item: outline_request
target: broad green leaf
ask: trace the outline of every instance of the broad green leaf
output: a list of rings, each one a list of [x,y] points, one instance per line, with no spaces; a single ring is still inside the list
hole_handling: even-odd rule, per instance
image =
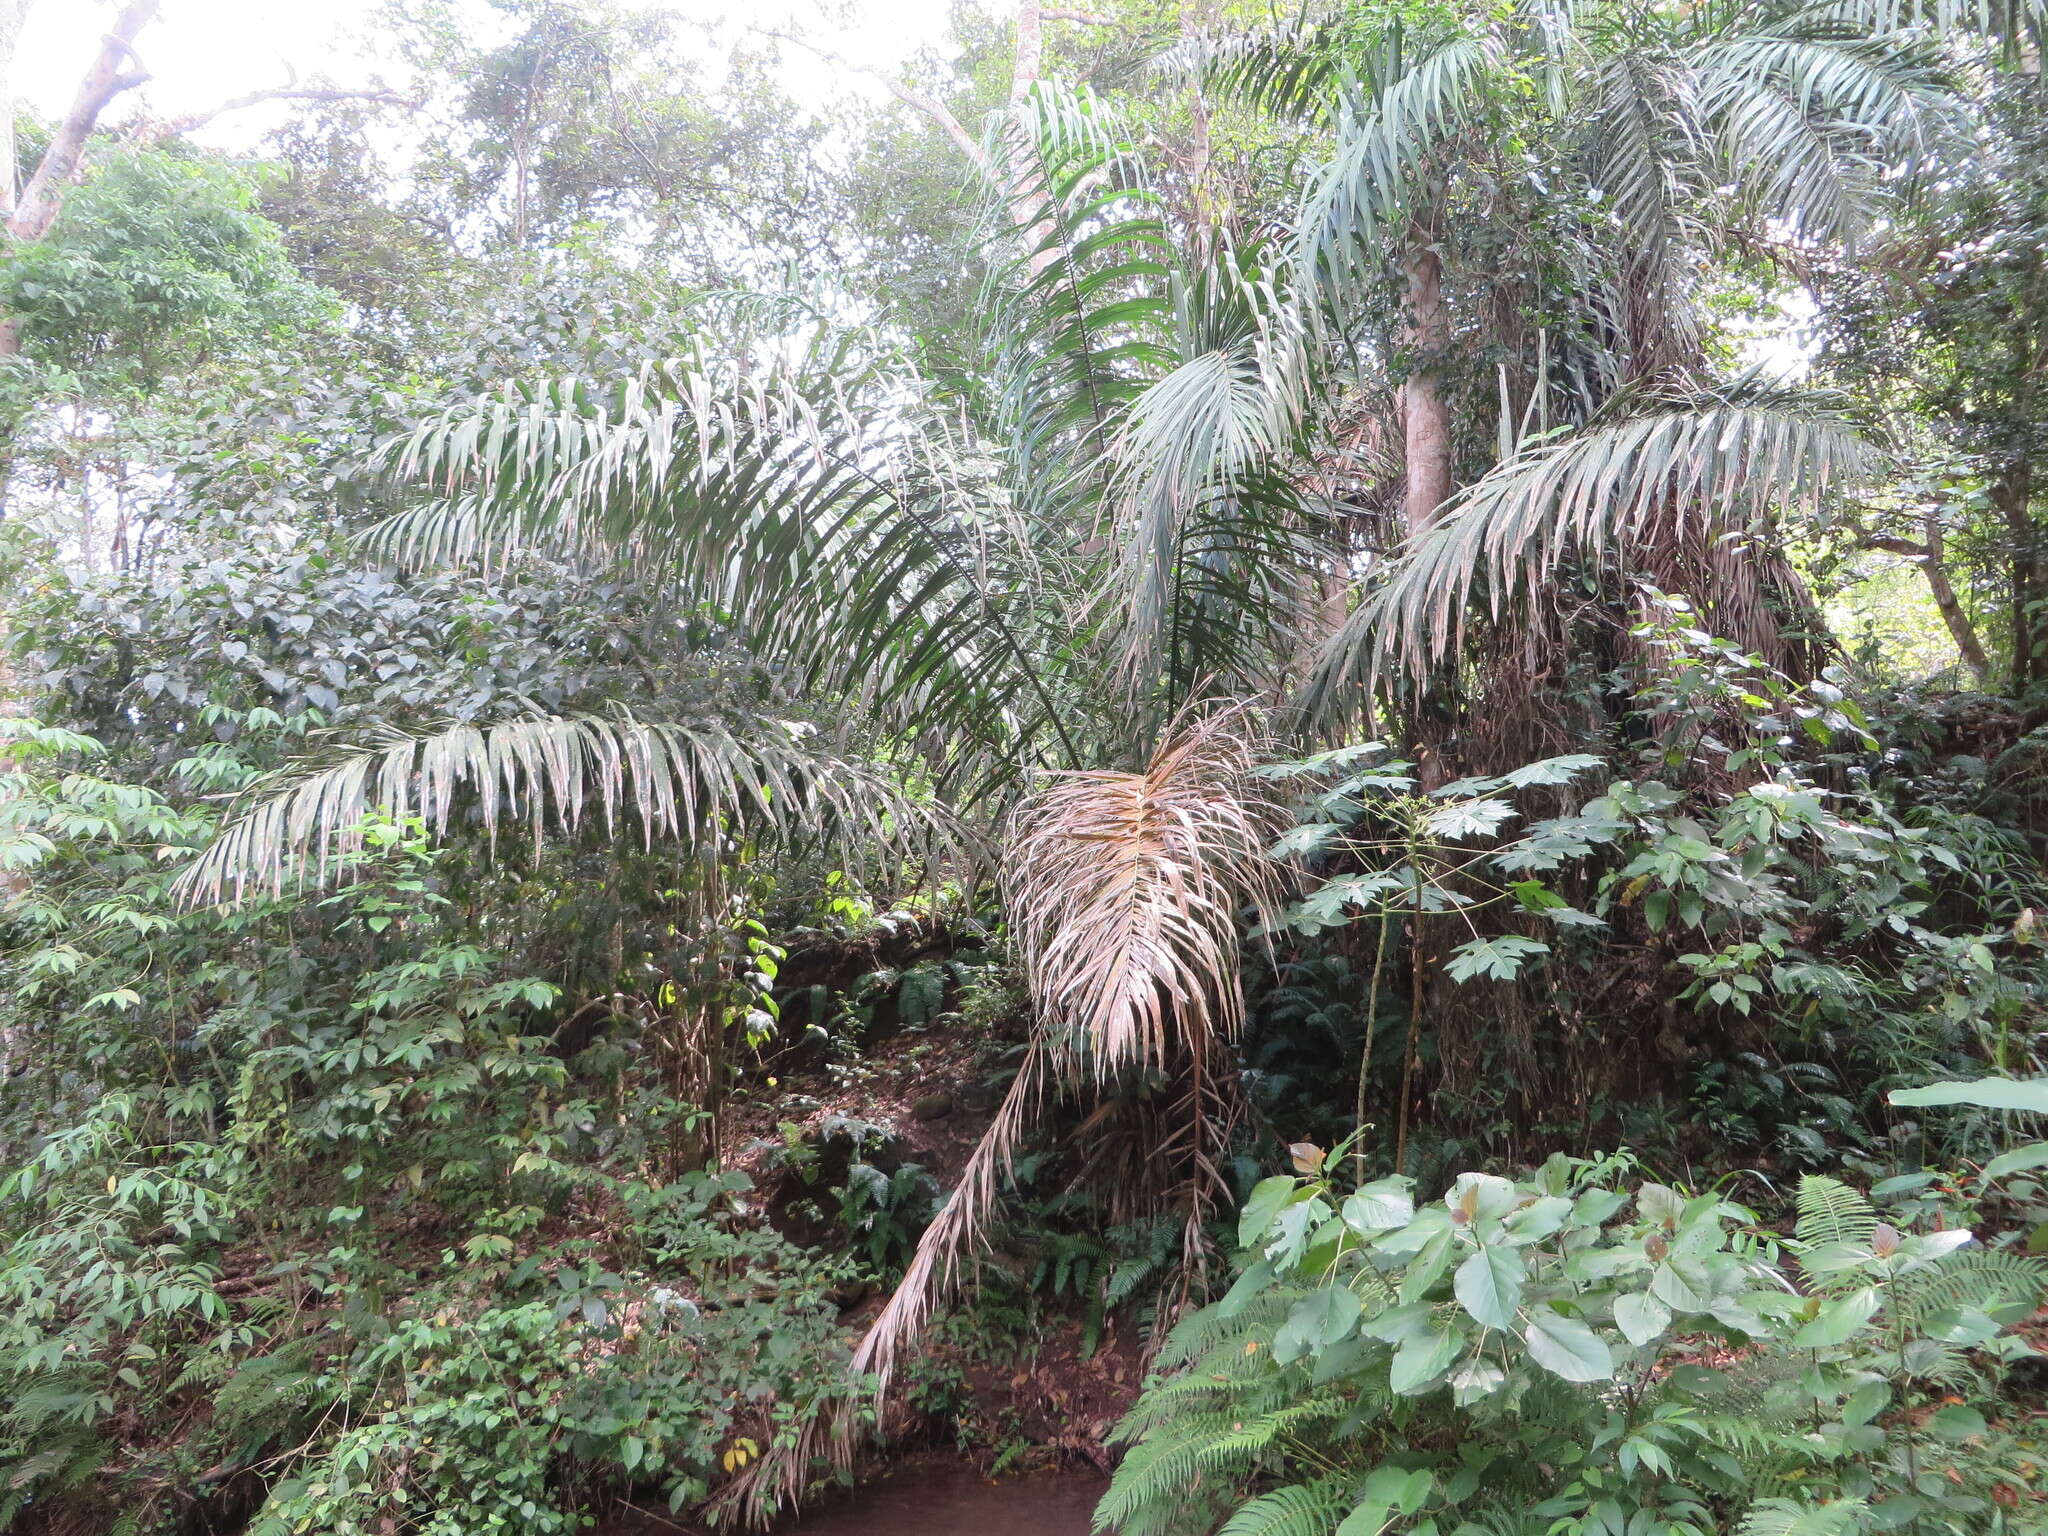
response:
[[[1365,1320],[1360,1329],[1367,1336],[1392,1344],[1398,1344],[1428,1332],[1435,1308],[1425,1302],[1391,1307]]]
[[[1359,1297],[1346,1285],[1328,1285],[1295,1302],[1286,1320],[1275,1334],[1272,1347],[1274,1362],[1284,1365],[1343,1338],[1357,1322],[1363,1310]]]
[[[1613,1217],[1628,1201],[1628,1195],[1622,1191],[1598,1189],[1584,1191],[1573,1203],[1571,1219],[1575,1226],[1600,1226]]]
[[[1987,1078],[1975,1080],[1936,1083],[1919,1089],[1895,1090],[1888,1097],[1892,1104],[1904,1107],[1927,1107],[1953,1105],[1968,1105],[1986,1108],[2048,1114],[2048,1078],[2026,1080]]]
[[[1790,1342],[1797,1348],[1826,1348],[1844,1343],[1862,1328],[1877,1312],[1881,1303],[1880,1293],[1875,1287],[1865,1287],[1824,1306],[1814,1318],[1795,1332]]]
[[[1502,1387],[1506,1381],[1505,1372],[1497,1365],[1475,1354],[1450,1374],[1449,1383],[1453,1391],[1455,1403],[1461,1407],[1467,1407],[1491,1395]]]
[[[1648,1343],[1663,1333],[1672,1320],[1672,1313],[1664,1303],[1649,1294],[1636,1293],[1619,1296],[1614,1303],[1614,1312],[1617,1325],[1631,1343],[1640,1346]]]
[[[1363,1235],[1404,1227],[1415,1215],[1414,1201],[1405,1179],[1387,1178],[1365,1185],[1348,1197],[1342,1206],[1342,1218],[1348,1226]]]
[[[1610,1379],[1615,1371],[1610,1347],[1585,1322],[1539,1306],[1530,1312],[1525,1339],[1531,1357],[1540,1365],[1568,1381],[1587,1382]]]
[[[1506,1218],[1503,1224],[1508,1241],[1518,1245],[1540,1241],[1556,1233],[1574,1213],[1573,1202],[1560,1196],[1547,1196],[1515,1211]]]
[[[1521,1300],[1526,1271],[1519,1251],[1505,1244],[1484,1244],[1460,1264],[1454,1277],[1454,1293],[1466,1312],[1484,1327],[1505,1330],[1511,1326]]]
[[[1448,1228],[1429,1241],[1408,1266],[1399,1289],[1400,1299],[1404,1302],[1420,1301],[1448,1269],[1452,1252],[1454,1233]]]
[[[1296,1178],[1282,1175],[1266,1178],[1256,1185],[1242,1208],[1239,1226],[1239,1247],[1249,1249],[1260,1242],[1276,1214],[1299,1190]]]
[[[1683,1214],[1685,1202],[1678,1192],[1666,1186],[1654,1182],[1641,1185],[1636,1197],[1639,1213],[1644,1221],[1675,1226]]]
[[[2040,1142],[2014,1149],[1995,1158],[1984,1166],[1983,1176],[1986,1180],[2000,1179],[2014,1173],[2030,1170],[2048,1165],[2048,1142]]]
[[[1707,1298],[1699,1287],[1672,1262],[1658,1264],[1652,1276],[1649,1292],[1678,1312],[1695,1312],[1706,1310]]]
[[[1462,1336],[1454,1330],[1436,1329],[1409,1339],[1396,1350],[1390,1367],[1389,1386],[1398,1395],[1415,1395],[1426,1390],[1449,1366],[1456,1357],[1463,1342]]]
[[[1427,1502],[1433,1487],[1433,1476],[1429,1470],[1381,1466],[1369,1475],[1360,1490],[1359,1503],[1337,1527],[1337,1536],[1379,1536],[1397,1516],[1412,1515]]]
[[[1219,1316],[1227,1317],[1235,1316],[1276,1278],[1274,1268],[1268,1260],[1260,1258],[1240,1276],[1218,1305]]]
[[[1844,1403],[1841,1410],[1842,1423],[1853,1427],[1869,1423],[1890,1404],[1893,1388],[1884,1380],[1874,1380],[1861,1385]]]
[[[1930,1432],[1945,1440],[1960,1440],[1988,1433],[1988,1424],[1983,1414],[1968,1406],[1956,1404],[1943,1407],[1929,1417],[1926,1426]]]
[[[1444,1207],[1452,1212],[1462,1211],[1472,1220],[1501,1218],[1514,1209],[1520,1196],[1511,1181],[1497,1176],[1470,1172],[1459,1175],[1443,1198]]]

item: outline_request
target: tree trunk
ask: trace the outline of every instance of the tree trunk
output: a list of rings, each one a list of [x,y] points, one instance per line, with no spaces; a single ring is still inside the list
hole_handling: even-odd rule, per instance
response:
[[[2044,569],[2040,535],[2031,517],[2031,464],[2023,459],[2007,463],[1993,479],[1989,488],[1992,505],[2002,518],[2010,551],[2010,676],[2013,692],[2019,693],[2048,678],[2048,569]]]
[[[104,110],[115,96],[148,78],[140,69],[124,74],[123,64],[134,60],[134,39],[154,16],[160,0],[130,0],[104,37],[98,55],[82,78],[72,104],[33,175],[28,179],[9,224],[9,232],[16,240],[34,240],[46,233],[58,210],[62,194],[83,161],[85,148]]]
[[[1932,507],[1924,515],[1922,552],[1920,561],[1936,605],[1957,646],[1965,665],[1970,668],[1980,687],[1988,681],[1991,669],[1987,654],[1950,581],[1945,562],[1945,541],[1938,507]]]
[[[1438,368],[1449,333],[1442,295],[1442,264],[1433,244],[1433,231],[1420,221],[1411,226],[1401,265],[1406,287],[1404,338],[1410,357],[1409,371],[1399,393],[1405,444],[1405,523],[1410,539],[1427,529],[1453,490],[1452,426]]]

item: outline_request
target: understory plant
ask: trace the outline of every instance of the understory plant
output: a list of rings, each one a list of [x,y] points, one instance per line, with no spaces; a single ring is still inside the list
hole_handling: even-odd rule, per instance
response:
[[[2023,1426],[1991,1422],[2000,1377],[2030,1346],[2012,1331],[2044,1294],[2039,1261],[1976,1244],[1966,1229],[1901,1230],[1845,1184],[1810,1174],[1799,1184],[1795,1234],[1779,1238],[1720,1191],[1689,1192],[1643,1178],[1626,1153],[1589,1161],[1556,1156],[1526,1180],[1462,1173],[1438,1199],[1419,1202],[1405,1177],[1346,1187],[1323,1175],[1266,1179],[1242,1210],[1240,1273],[1227,1295],[1177,1326],[1141,1399],[1116,1432],[1130,1448],[1097,1512],[1097,1528],[1138,1536],[1221,1526],[1231,1536],[1375,1536],[1393,1529],[1445,1536],[1707,1536],[1715,1531],[2014,1530],[2012,1511],[2038,1501],[2039,1465]]]

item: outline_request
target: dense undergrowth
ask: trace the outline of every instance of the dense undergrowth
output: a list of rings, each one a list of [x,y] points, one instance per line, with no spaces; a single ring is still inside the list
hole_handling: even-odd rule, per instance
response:
[[[261,164],[199,147],[208,119],[110,118],[155,7],[126,0],[71,118],[18,122],[0,285],[0,1529],[32,1536],[450,1536],[766,1522],[908,1446],[1115,1472],[1099,1525],[1136,1536],[1770,1536],[2047,1530],[2048,1073],[2048,215],[2039,5],[1833,0],[1208,3],[956,9],[953,54],[912,59],[887,106],[788,101],[765,36],[713,69],[659,7],[493,0],[491,32],[434,0],[376,11],[417,93],[298,91]]]

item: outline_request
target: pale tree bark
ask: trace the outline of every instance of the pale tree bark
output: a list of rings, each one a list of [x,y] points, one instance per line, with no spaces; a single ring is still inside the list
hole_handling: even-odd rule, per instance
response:
[[[1442,292],[1442,263],[1434,245],[1434,233],[1422,219],[1410,224],[1401,261],[1405,290],[1404,337],[1411,363],[1400,392],[1405,455],[1405,530],[1411,538],[1427,529],[1453,491],[1453,437],[1449,406],[1443,392],[1440,365],[1448,339],[1448,319]]]
[[[0,224],[12,219],[19,190],[19,172],[15,128],[14,66],[20,38],[30,0],[0,0]]]
[[[154,17],[160,0],[129,0],[102,41],[98,54],[81,79],[71,105],[37,167],[24,186],[9,223],[9,232],[15,240],[34,240],[46,233],[60,206],[63,190],[81,167],[88,141],[98,126],[101,115],[116,96],[144,82],[149,76],[136,66],[135,38]]]
[[[55,219],[64,190],[82,164],[88,142],[108,104],[122,92],[142,83],[148,76],[132,66],[136,58],[134,39],[154,16],[160,0],[129,0],[102,41],[97,55],[81,79],[71,105],[36,168],[10,206],[4,232],[11,243],[41,239]],[[0,315],[0,357],[17,355],[21,346],[19,317]],[[14,105],[11,89],[4,107],[11,124]]]
[[[1983,643],[1956,592],[1947,569],[1942,499],[1935,499],[1921,513],[1922,536],[1918,541],[1898,536],[1863,532],[1857,524],[1856,546],[1905,555],[1919,566],[1928,584],[1930,594],[1964,662],[1980,686],[1989,681],[1993,668]]]

